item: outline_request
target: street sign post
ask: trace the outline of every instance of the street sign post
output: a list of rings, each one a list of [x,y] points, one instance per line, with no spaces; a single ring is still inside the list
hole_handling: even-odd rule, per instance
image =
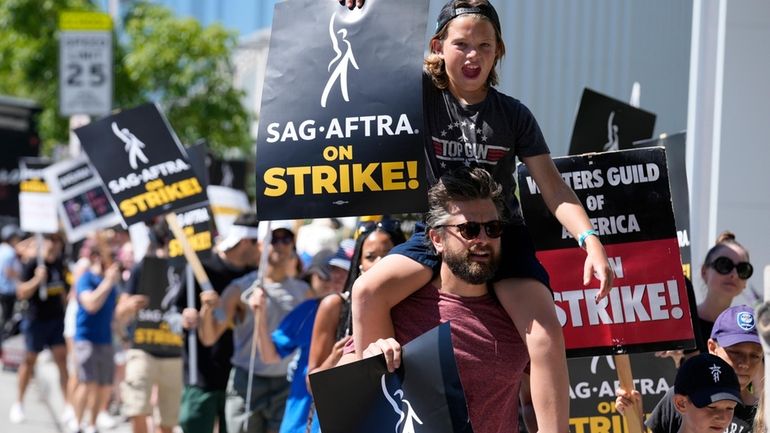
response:
[[[61,13],[59,22],[60,36],[59,64],[60,102],[60,115],[65,116],[80,114],[100,116],[109,114],[112,108],[113,85],[112,20],[108,14],[96,12],[80,12],[69,11]]]

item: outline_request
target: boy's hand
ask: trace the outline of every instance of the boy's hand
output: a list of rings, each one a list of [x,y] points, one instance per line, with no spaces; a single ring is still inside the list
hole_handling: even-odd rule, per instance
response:
[[[202,307],[207,307],[211,309],[215,308],[218,305],[220,297],[214,290],[205,290],[200,293],[200,298]]]
[[[252,311],[256,312],[260,310],[265,305],[266,301],[266,294],[262,288],[255,288],[250,297],[248,303]]]
[[[614,271],[610,265],[604,248],[599,240],[597,236],[589,236],[586,240],[586,246],[587,256],[584,265],[583,285],[587,286],[590,282],[593,275],[600,283],[599,292],[596,297],[596,302],[607,296],[611,290],[614,277]]]
[[[384,354],[388,371],[392,373],[394,371],[400,366],[401,358],[401,345],[393,338],[388,338],[386,339],[379,339],[368,346],[363,353],[363,358],[373,357],[381,353]]]
[[[620,389],[616,391],[616,408],[621,415],[626,415],[626,411],[630,409],[635,410],[637,414],[642,414],[642,407],[641,394],[637,390],[633,390],[630,394],[624,389]]]
[[[340,4],[345,6],[352,10],[355,7],[361,8],[366,0],[338,0]]]

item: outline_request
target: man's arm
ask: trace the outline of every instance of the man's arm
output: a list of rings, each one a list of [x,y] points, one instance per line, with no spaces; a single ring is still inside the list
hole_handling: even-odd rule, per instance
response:
[[[92,290],[87,290],[81,293],[77,294],[80,306],[86,311],[91,314],[98,312],[101,309],[119,278],[120,272],[119,267],[117,263],[113,263],[105,272],[103,280]]]
[[[568,432],[569,408],[569,384],[564,342],[562,330],[556,314],[552,297],[547,288],[540,283],[529,279],[507,279],[495,284],[495,292],[502,297],[516,293],[516,302],[502,302],[526,345],[530,359],[530,381],[538,385],[531,387],[532,404],[535,411],[539,431],[548,432]],[[514,287],[500,287],[511,283]]]
[[[267,318],[268,313],[266,308],[267,302],[266,296],[262,288],[256,288],[249,299],[249,303],[255,317],[255,331],[257,348],[262,362],[269,364],[274,364],[280,362],[281,358],[271,337],[268,329]]]
[[[23,300],[28,299],[34,295],[41,283],[47,280],[47,271],[45,266],[41,265],[36,267],[32,278],[26,281],[21,282],[18,284],[16,289],[17,299]]]
[[[205,346],[213,346],[227,329],[229,324],[233,322],[239,301],[239,287],[230,285],[226,288],[221,298],[213,291],[204,291],[200,293],[201,307],[198,326],[198,336],[201,342]],[[226,315],[223,321],[218,321],[214,314],[214,310],[221,305]]]

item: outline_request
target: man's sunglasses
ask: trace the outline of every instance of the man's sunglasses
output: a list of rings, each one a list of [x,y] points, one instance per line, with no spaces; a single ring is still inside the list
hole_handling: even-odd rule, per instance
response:
[[[731,273],[733,269],[736,269],[738,277],[744,280],[749,279],[753,274],[753,266],[748,262],[740,262],[736,264],[730,258],[722,256],[724,257],[719,257],[712,261],[710,265],[714,270],[723,275],[727,275]]]
[[[490,238],[498,238],[502,235],[504,224],[501,220],[493,220],[481,223],[479,222],[467,222],[453,225],[449,224],[435,226],[435,228],[456,227],[463,238],[467,240],[471,240],[476,239],[479,235],[483,226],[486,236]]]

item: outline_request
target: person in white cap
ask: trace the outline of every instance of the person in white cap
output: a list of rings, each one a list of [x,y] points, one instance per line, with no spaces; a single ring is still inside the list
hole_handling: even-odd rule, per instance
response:
[[[205,345],[214,344],[228,329],[232,329],[233,341],[231,349],[232,368],[229,373],[225,411],[226,428],[229,433],[250,432],[258,433],[278,431],[289,387],[286,376],[290,359],[275,365],[263,364],[257,354],[252,368],[251,360],[254,331],[254,316],[241,300],[241,295],[251,287],[257,279],[258,274],[255,270],[231,282],[221,295],[210,292],[201,293],[202,308],[199,335],[200,341]],[[267,264],[264,270],[264,287],[268,289],[273,300],[266,315],[271,327],[275,327],[290,311],[307,297],[309,290],[307,283],[295,277],[297,260],[292,225],[289,221],[272,221],[271,225],[271,239],[269,247],[263,245],[264,252],[269,248]],[[252,381],[251,400],[247,399],[249,375]],[[266,234],[267,224],[262,223],[259,230]]]
[[[179,424],[185,433],[211,433],[218,422],[220,432],[225,431],[225,405],[227,384],[233,351],[233,335],[231,329],[225,329],[220,336],[205,346],[199,336],[197,340],[197,366],[196,383],[190,383],[190,348],[187,347],[189,340],[185,337],[184,387],[180,405]],[[233,280],[255,271],[260,256],[258,222],[255,214],[249,213],[240,215],[217,246],[210,258],[201,261],[214,290],[211,295],[220,295]],[[196,304],[194,308],[188,307],[186,296],[180,296],[177,303],[186,318],[185,323],[187,329],[192,329],[198,320],[199,311],[202,307],[199,297],[203,296],[200,287],[196,284]]]

